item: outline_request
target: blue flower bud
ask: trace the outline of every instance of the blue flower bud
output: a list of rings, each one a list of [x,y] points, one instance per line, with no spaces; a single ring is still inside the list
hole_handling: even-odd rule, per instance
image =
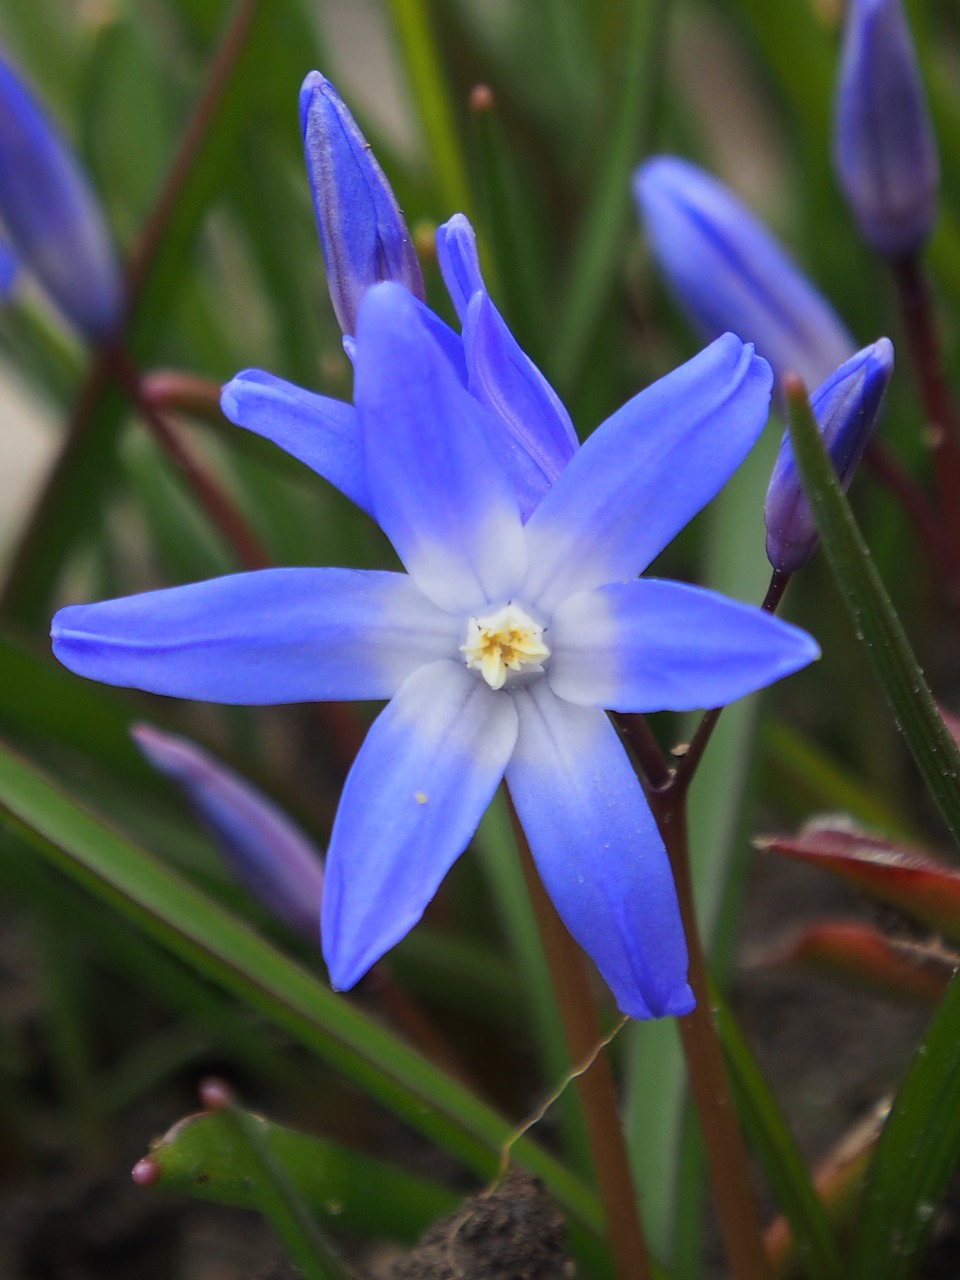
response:
[[[854,343],[833,309],[798,269],[762,223],[722,183],[691,163],[667,155],[648,160],[634,175],[634,190],[653,252],[676,299],[702,336],[710,340],[728,331],[751,343],[772,366],[778,381],[788,372],[797,373],[808,386],[816,386],[854,351]]]
[[[892,343],[886,338],[881,338],[845,362],[819,386],[809,400],[843,490],[847,489],[874,427],[882,399],[893,371],[894,353]],[[764,516],[767,531],[766,552],[772,566],[781,572],[792,573],[804,565],[815,550],[818,539],[815,522],[797,474],[787,431],[783,438],[766,497]]]
[[[323,884],[323,862],[320,852],[292,821],[260,792],[188,740],[140,723],[130,731],[147,762],[177,783],[208,830],[231,874],[267,911],[315,946],[319,941],[320,908]]]
[[[118,323],[124,299],[119,268],[100,206],[78,162],[40,106],[6,62],[0,59],[0,217],[19,258],[35,275],[65,316],[90,338],[104,337]]]
[[[300,92],[300,117],[307,168],[331,300],[343,333],[354,335],[359,302],[367,288],[380,281],[391,280],[401,284],[422,301],[425,295],[421,271],[407,226],[388,182],[348,109],[328,80],[315,70],[307,75]]]
[[[923,247],[935,220],[939,179],[938,156],[919,71],[907,24],[899,0],[849,0],[835,112],[833,155],[839,182],[865,240],[876,251],[891,258],[908,255]]]

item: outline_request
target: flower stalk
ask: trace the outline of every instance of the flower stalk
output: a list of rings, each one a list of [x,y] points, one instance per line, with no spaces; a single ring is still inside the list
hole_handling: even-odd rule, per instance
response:
[[[688,979],[697,1003],[691,1012],[677,1019],[691,1090],[703,1138],[718,1218],[734,1280],[765,1280],[771,1273],[763,1239],[758,1207],[751,1180],[743,1138],[738,1124],[722,1049],[713,1020],[707,964],[697,922],[690,865],[685,797],[724,707],[716,707],[705,712],[690,743],[676,767],[671,769],[643,715],[629,713],[617,717],[646,783],[648,798],[671,863],[688,949]],[[766,613],[775,614],[792,576],[775,568],[761,607]]]
[[[686,787],[671,782],[664,790],[651,792],[650,800],[671,864],[687,941],[689,969],[688,979],[697,1003],[692,1011],[677,1019],[691,1091],[704,1144],[716,1211],[731,1271],[736,1280],[769,1280],[771,1273],[763,1242],[759,1211],[725,1065],[722,1047],[713,1021],[707,965],[697,924],[690,871],[685,796]]]
[[[939,503],[948,538],[947,550],[954,582],[960,581],[960,423],[945,376],[941,347],[931,291],[918,256],[913,255],[890,262],[906,338],[914,365],[925,418],[927,423]]]
[[[159,446],[174,465],[202,508],[233,550],[240,564],[247,569],[266,568],[270,563],[270,559],[246,520],[228,495],[196,460],[164,415],[143,391],[141,376],[128,354],[118,345],[111,345],[106,354],[111,372],[128,396]]]
[[[648,1280],[651,1274],[608,1054],[603,1050],[587,1070],[575,1078],[584,1116],[599,1194],[604,1210],[608,1242],[618,1280]],[[530,901],[534,911],[564,1029],[571,1063],[583,1060],[600,1041],[601,1032],[583,954],[559,918],[543,886],[508,791],[510,819]]]

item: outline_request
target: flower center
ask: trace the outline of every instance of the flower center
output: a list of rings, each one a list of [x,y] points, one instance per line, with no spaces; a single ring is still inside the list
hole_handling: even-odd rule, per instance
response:
[[[550,656],[550,651],[543,641],[543,628],[516,604],[510,602],[490,614],[471,617],[468,623],[466,641],[460,648],[468,668],[478,670],[491,688],[498,691],[505,685],[508,671],[517,672],[527,668],[531,671],[542,671],[542,662]]]

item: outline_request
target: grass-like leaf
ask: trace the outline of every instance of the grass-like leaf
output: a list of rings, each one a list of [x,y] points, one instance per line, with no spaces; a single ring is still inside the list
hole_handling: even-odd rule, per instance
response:
[[[715,993],[715,1016],[740,1114],[751,1145],[760,1157],[781,1209],[792,1229],[794,1249],[807,1268],[807,1273],[819,1280],[840,1280],[843,1274],[841,1260],[826,1212],[815,1191],[809,1173],[777,1104],[729,1010]]]
[[[359,1234],[412,1242],[437,1218],[453,1211],[459,1198],[447,1188],[330,1141],[303,1135],[258,1116],[249,1118],[258,1128],[260,1141],[306,1205],[323,1222]],[[221,1111],[207,1111],[183,1119],[150,1148],[149,1159],[156,1170],[153,1186],[224,1204],[246,1208],[257,1208],[256,1172],[248,1153],[239,1149],[232,1119]]]
[[[897,1096],[869,1170],[851,1275],[852,1280],[901,1280],[914,1272],[937,1205],[960,1156],[960,983],[954,980]],[[832,570],[860,638],[917,765],[955,837],[960,836],[960,756],[934,702],[899,621],[883,587],[831,465],[802,387],[789,387],[790,431],[795,457]]]
[[[880,579],[834,471],[802,387],[796,382],[788,387],[790,437],[796,461],[830,566],[859,638],[921,774],[955,838],[960,842],[960,754],[942,719],[904,631]]]
[[[960,984],[955,977],[919,1047],[882,1132],[867,1176],[849,1280],[906,1280],[916,1273],[935,1218],[937,1206],[960,1158]]]
[[[212,980],[288,1032],[380,1102],[483,1177],[492,1176],[498,1168],[500,1149],[513,1132],[508,1122],[470,1092],[375,1023],[155,859],[126,840],[66,796],[14,752],[0,745],[0,819],[16,830],[29,845]],[[601,1230],[601,1212],[595,1196],[556,1160],[531,1141],[523,1138],[511,1149],[517,1163],[539,1177],[580,1227],[595,1235]],[[602,1266],[603,1252],[594,1238],[592,1254]],[[591,1242],[580,1231],[587,1250]]]

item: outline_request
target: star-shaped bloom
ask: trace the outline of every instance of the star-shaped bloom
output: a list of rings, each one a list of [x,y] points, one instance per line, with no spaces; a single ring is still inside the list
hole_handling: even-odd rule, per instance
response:
[[[648,711],[721,705],[802,667],[818,654],[811,637],[765,613],[685,585],[636,577],[726,480],[754,442],[766,419],[772,373],[751,348],[729,334],[617,410],[573,455],[524,522],[513,477],[491,444],[500,429],[492,411],[471,394],[422,320],[421,306],[402,286],[387,282],[368,290],[360,306],[355,357],[356,421],[370,506],[407,572],[293,568],[250,573],[59,611],[53,626],[55,653],[72,670],[108,683],[217,702],[255,704],[334,699],[391,699],[371,728],[346,782],[329,843],[322,909],[321,941],[334,987],[349,988],[416,923],[505,777],[547,891],[571,933],[595,961],[624,1012],[639,1017],[685,1013],[692,1006],[682,928],[666,853],[629,759],[604,709]]]

